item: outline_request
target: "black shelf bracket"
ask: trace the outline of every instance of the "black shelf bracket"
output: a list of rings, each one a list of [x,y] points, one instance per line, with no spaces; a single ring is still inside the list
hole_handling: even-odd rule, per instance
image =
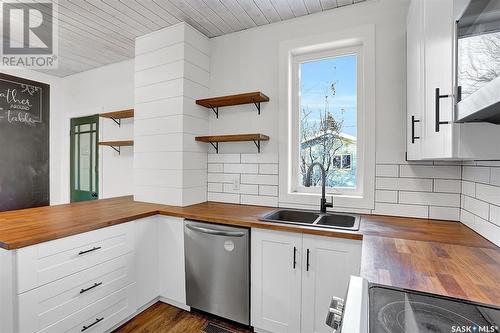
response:
[[[121,119],[116,119],[112,117],[109,118],[114,121],[120,128],[121,126]]]
[[[253,140],[253,141],[256,146],[258,150],[258,153],[260,153],[261,149],[261,141],[259,140]]]
[[[219,143],[217,142],[209,142],[214,148],[215,149],[217,154],[219,153]]]
[[[260,104],[262,103],[258,102],[255,102],[254,98],[253,101],[253,102],[258,111],[259,116],[261,113],[261,106]]]
[[[121,153],[121,147],[119,146],[110,146],[111,148],[117,152],[118,152],[119,156]]]
[[[210,105],[210,107],[213,111],[215,114],[217,119],[218,119],[219,113],[218,107],[213,107],[215,106]]]

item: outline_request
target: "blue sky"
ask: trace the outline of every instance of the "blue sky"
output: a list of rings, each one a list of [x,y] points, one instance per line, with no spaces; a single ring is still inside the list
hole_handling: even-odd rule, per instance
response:
[[[325,106],[325,92],[329,95],[328,99],[329,103],[329,109],[337,120],[344,117],[344,124],[342,132],[356,136],[356,93],[357,89],[356,74],[356,55],[347,55],[339,57],[302,63],[300,68],[301,74],[301,107],[313,111],[309,119],[319,121],[319,112],[324,110]],[[336,95],[332,96],[330,85],[336,81]],[[342,115],[341,109],[345,110]]]

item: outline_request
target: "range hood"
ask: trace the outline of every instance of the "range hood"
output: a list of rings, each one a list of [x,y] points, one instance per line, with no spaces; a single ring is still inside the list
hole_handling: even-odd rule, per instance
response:
[[[463,100],[456,104],[456,109],[455,122],[487,122],[496,124],[500,124],[500,77],[497,77]]]

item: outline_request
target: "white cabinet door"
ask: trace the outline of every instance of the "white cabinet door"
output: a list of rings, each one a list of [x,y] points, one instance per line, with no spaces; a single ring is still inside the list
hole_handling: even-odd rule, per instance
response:
[[[301,234],[256,229],[252,229],[251,236],[251,323],[255,328],[277,333],[286,332],[295,333],[300,331],[301,266],[300,257],[302,238]],[[294,265],[294,252],[296,261]]]
[[[186,307],[185,272],[184,233],[184,219],[158,215],[158,220],[159,264],[159,274],[160,296],[167,302],[177,306]]]
[[[134,221],[134,233],[136,246],[135,253],[135,265],[137,301],[137,308],[141,308],[159,296],[159,280],[158,257],[159,253],[158,248],[158,216],[153,216]]]
[[[421,152],[422,132],[424,108],[424,60],[423,53],[424,49],[423,38],[423,1],[412,1],[408,12],[407,25],[407,121],[407,160],[418,160],[422,158]]]
[[[301,332],[315,333],[320,332],[331,333],[332,329],[325,324],[327,312],[332,296],[345,298],[347,291],[349,280],[351,275],[359,275],[360,271],[361,253],[361,241],[346,239],[309,235],[303,234],[303,261],[302,286],[302,311]]]
[[[454,97],[436,98],[436,89],[439,89],[439,96],[453,95],[454,91],[453,67],[454,61],[454,38],[455,24],[453,12],[454,0],[429,0],[423,2],[425,57],[425,108],[423,140],[423,154],[425,159],[434,159],[450,158],[455,156],[453,137],[453,124],[439,124],[439,122],[452,121],[454,105]]]

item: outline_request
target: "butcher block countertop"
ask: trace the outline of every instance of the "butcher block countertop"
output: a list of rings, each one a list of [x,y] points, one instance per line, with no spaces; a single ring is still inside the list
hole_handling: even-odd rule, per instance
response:
[[[210,202],[184,207],[135,202],[131,196],[54,206],[34,208],[0,213],[0,248],[11,250],[158,214],[241,226],[312,234],[326,236],[363,240],[361,275],[372,282],[466,299],[500,306],[500,249],[461,223],[430,220],[370,215],[362,215],[360,231],[342,231],[264,222],[258,221],[262,216],[276,209],[267,207],[239,205]]]

